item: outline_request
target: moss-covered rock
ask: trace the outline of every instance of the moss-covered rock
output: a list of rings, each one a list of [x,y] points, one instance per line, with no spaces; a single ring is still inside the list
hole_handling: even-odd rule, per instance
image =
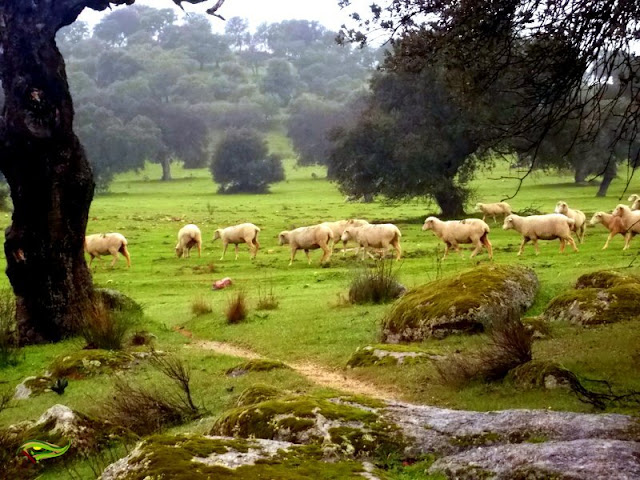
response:
[[[619,272],[603,270],[605,271],[598,271],[580,276],[576,282],[575,287],[576,289],[589,288],[602,288],[606,289],[620,285],[631,284],[640,285],[640,277],[632,275],[617,273]]]
[[[250,372],[261,372],[270,371],[276,369],[286,369],[291,368],[282,362],[278,361],[262,359],[255,359],[244,362],[240,365],[231,368],[226,371],[226,376],[235,377],[241,376]]]
[[[116,290],[105,288],[96,288],[94,291],[95,298],[103,303],[108,309],[113,310],[125,311],[142,313],[143,309],[141,305],[126,295]]]
[[[570,388],[572,382],[575,381],[575,375],[571,372],[557,364],[552,362],[536,361],[530,361],[515,368],[508,373],[506,380],[512,382],[522,388],[543,388],[547,389],[566,388]]]
[[[614,272],[602,271],[581,276],[576,283],[576,288],[560,295],[551,300],[542,316],[546,321],[565,321],[577,325],[591,325],[613,323],[619,321],[640,318],[640,279],[634,276],[618,274]]]
[[[433,359],[441,357],[416,347],[407,347],[400,345],[378,344],[358,348],[350,358],[347,363],[347,367],[380,366],[388,365],[392,366],[397,365],[408,365]]]
[[[235,403],[236,407],[241,407],[251,405],[284,395],[283,392],[277,388],[262,384],[256,384],[246,389],[240,394]]]
[[[352,399],[346,400],[306,396],[291,396],[283,398],[272,399],[256,404],[233,409],[222,414],[216,421],[210,433],[214,435],[231,436],[243,438],[257,438],[278,440],[298,444],[321,445],[324,450],[350,456],[375,456],[377,452],[402,451],[403,441],[396,428],[385,421],[375,409],[353,403]]]
[[[506,320],[514,310],[524,311],[532,304],[538,288],[538,280],[533,270],[519,266],[504,266],[491,264],[480,266],[474,269],[418,287],[410,291],[397,301],[382,323],[382,338],[385,343],[393,343],[419,341],[429,337],[442,338],[453,333],[474,333],[483,331],[487,325],[494,321]]]
[[[279,480],[335,479],[362,479],[363,464],[352,460],[326,461],[323,451],[319,447],[294,445],[290,443],[259,439],[243,440],[210,436],[178,436],[156,435],[139,444],[129,456],[110,465],[102,474],[100,480],[149,480],[156,479],[189,480],[229,479],[240,480],[268,479]]]

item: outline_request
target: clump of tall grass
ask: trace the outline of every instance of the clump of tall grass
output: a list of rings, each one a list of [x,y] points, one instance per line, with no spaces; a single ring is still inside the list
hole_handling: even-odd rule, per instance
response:
[[[279,305],[279,301],[274,294],[272,285],[268,290],[262,290],[259,286],[258,293],[258,299],[256,307],[257,310],[273,310],[277,309]]]
[[[16,319],[16,306],[14,294],[10,289],[0,290],[0,368],[4,368],[10,366],[15,366],[19,361],[20,351],[17,332]]]
[[[132,326],[135,324],[141,312],[122,309],[113,309],[108,307],[100,297],[96,297],[89,307],[87,312],[80,323],[79,331],[85,340],[87,348],[113,350],[121,350],[125,344],[125,339]]]
[[[191,309],[192,313],[196,316],[200,316],[208,314],[213,311],[211,304],[204,296],[201,295],[192,300],[191,305]]]
[[[227,306],[225,310],[225,316],[228,324],[235,324],[240,323],[246,319],[248,312],[246,297],[244,292],[240,291],[231,297],[228,302]]]
[[[487,346],[475,352],[469,354],[450,357],[436,364],[437,371],[443,383],[455,387],[461,387],[475,380],[489,382],[503,379],[510,371],[532,360],[533,332],[521,322],[516,311],[505,320],[492,325],[488,332],[489,342]]]
[[[399,297],[406,291],[405,287],[398,282],[396,272],[391,261],[382,260],[377,262],[373,268],[367,268],[358,272],[352,280],[349,291],[349,301],[353,304],[362,304],[371,303],[375,304],[386,303]]]

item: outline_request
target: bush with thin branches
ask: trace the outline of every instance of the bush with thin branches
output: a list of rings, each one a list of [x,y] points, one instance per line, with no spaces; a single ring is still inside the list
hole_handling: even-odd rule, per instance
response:
[[[125,339],[133,323],[135,323],[135,316],[140,314],[138,312],[116,309],[110,309],[101,299],[97,298],[92,304],[87,314],[82,320],[80,326],[80,332],[86,341],[87,347],[91,348],[113,350],[121,350],[125,343]]]
[[[401,296],[407,290],[397,280],[397,274],[391,261],[382,260],[377,262],[373,268],[367,268],[358,272],[352,281],[349,292],[349,301],[353,304],[363,304],[370,303],[377,304],[390,302]]]
[[[169,381],[171,385],[162,384],[151,387],[137,385],[118,375],[115,380],[113,393],[101,407],[101,415],[113,423],[127,428],[138,435],[146,435],[158,432],[168,427],[178,425],[198,418],[202,415],[202,411],[193,401],[191,389],[191,372],[187,365],[175,356],[154,354],[151,358],[150,364],[163,374],[165,380]]]
[[[246,319],[248,313],[248,309],[246,299],[244,292],[240,291],[230,298],[225,311],[225,316],[228,324],[235,324],[240,323]]]

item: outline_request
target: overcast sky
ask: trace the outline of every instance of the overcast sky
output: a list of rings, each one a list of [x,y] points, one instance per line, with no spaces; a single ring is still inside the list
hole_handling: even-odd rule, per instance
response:
[[[338,0],[226,0],[219,13],[227,19],[236,16],[248,19],[250,23],[250,28],[254,29],[262,22],[273,23],[288,19],[300,19],[315,20],[332,30],[337,31],[343,23],[349,23],[348,15],[350,11],[342,10],[338,7]],[[182,11],[176,7],[171,0],[137,0],[137,4],[147,5],[156,8],[174,8],[181,18]],[[79,18],[92,24],[97,23],[102,15],[108,14],[109,10],[102,12],[96,12],[86,9]],[[187,11],[202,13],[215,2],[209,1],[199,5],[182,4]],[[365,12],[371,0],[355,0],[353,4],[359,6],[361,12]],[[212,23],[216,31],[220,32],[224,31],[224,23],[218,19],[212,18]]]

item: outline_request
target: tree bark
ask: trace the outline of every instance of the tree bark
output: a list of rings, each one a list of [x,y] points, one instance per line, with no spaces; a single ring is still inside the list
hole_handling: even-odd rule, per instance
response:
[[[596,195],[598,197],[605,197],[608,191],[609,186],[617,174],[617,165],[614,159],[612,159],[606,169],[598,191]]]
[[[172,180],[171,171],[171,161],[170,157],[167,156],[162,159],[160,163],[161,163],[162,169],[162,176],[161,180],[164,181],[170,181]]]
[[[459,218],[464,216],[464,194],[456,189],[454,186],[450,189],[445,188],[438,191],[433,195],[439,207],[441,208],[443,217],[448,218]]]
[[[11,225],[7,228],[4,248],[7,261],[6,272],[16,295],[18,332],[21,343],[56,341],[72,333],[86,310],[92,296],[92,279],[85,261],[83,249],[89,209],[94,190],[93,176],[83,149],[72,129],[74,112],[68,86],[63,59],[55,44],[56,30],[74,19],[80,12],[70,11],[69,7],[58,7],[63,13],[56,11],[56,4],[16,0],[2,2],[0,9],[0,40],[3,51],[1,68],[5,99],[0,128],[0,169],[10,185],[14,209]]]

